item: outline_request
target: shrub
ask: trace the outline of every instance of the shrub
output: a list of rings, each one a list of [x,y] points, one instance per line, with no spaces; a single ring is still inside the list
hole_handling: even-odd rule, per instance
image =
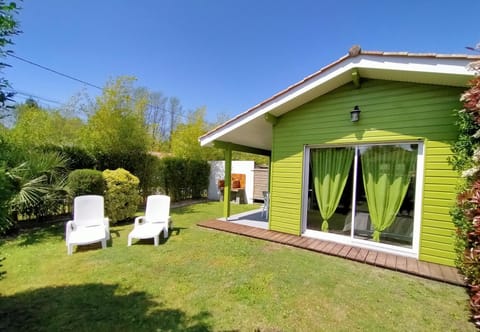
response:
[[[68,186],[70,193],[72,197],[91,194],[92,195],[104,195],[105,187],[105,183],[102,172],[97,170],[89,169],[79,169],[71,172],[68,177]]]
[[[464,103],[465,109],[457,112],[457,120],[458,134],[457,141],[453,144],[452,149],[454,156],[450,161],[453,168],[461,173],[464,181],[459,189],[457,197],[457,204],[451,211],[453,222],[456,228],[456,239],[455,244],[456,254],[456,265],[465,278],[468,285],[471,298],[470,303],[474,322],[480,327],[480,139],[480,77],[476,77],[471,83],[471,87],[462,95],[461,99]]]
[[[18,220],[18,216],[24,219],[30,219],[34,218],[39,219],[46,217],[65,213],[66,201],[67,196],[66,185],[67,174],[65,158],[61,155],[52,152],[46,153],[41,153],[37,150],[32,150],[22,156],[25,161],[15,167],[7,169],[13,187],[14,195],[9,204],[9,208],[14,218]]]
[[[141,198],[139,194],[139,179],[135,176],[126,170],[121,168],[114,170],[110,170],[108,169],[103,171],[103,175],[106,183],[105,204],[106,216],[109,217],[111,222],[114,223],[130,218],[134,216]]]

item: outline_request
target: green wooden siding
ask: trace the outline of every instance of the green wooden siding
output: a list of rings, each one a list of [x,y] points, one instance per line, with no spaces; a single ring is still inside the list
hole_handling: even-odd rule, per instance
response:
[[[424,188],[420,243],[420,259],[447,265],[453,265],[454,256],[453,243],[453,226],[448,212],[454,201],[457,175],[450,167],[447,160],[451,154],[450,145],[456,136],[453,110],[460,107],[458,99],[463,89],[450,87],[376,80],[363,81],[360,89],[356,89],[352,84],[348,84],[314,100],[280,117],[274,128],[271,174],[270,229],[278,231],[301,235],[301,216],[303,165],[304,145],[326,144],[373,143],[407,140],[422,140],[425,145],[425,159]],[[350,111],[357,104],[362,111],[360,120],[357,124],[350,121]]]

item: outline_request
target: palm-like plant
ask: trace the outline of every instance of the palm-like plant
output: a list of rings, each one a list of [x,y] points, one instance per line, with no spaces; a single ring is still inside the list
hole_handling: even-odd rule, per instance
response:
[[[30,152],[28,155],[28,161],[24,162],[17,166],[8,170],[7,174],[12,184],[15,194],[10,202],[10,211],[17,220],[19,215],[25,216],[30,218],[35,216],[38,218],[46,215],[58,213],[63,206],[67,193],[65,188],[66,178],[66,159],[61,155],[57,153],[46,153]]]

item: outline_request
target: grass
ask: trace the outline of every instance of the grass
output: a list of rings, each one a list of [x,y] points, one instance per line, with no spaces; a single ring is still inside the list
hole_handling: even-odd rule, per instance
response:
[[[427,280],[342,259],[276,244],[197,227],[195,223],[221,215],[222,207],[218,202],[193,205],[172,210],[175,229],[168,239],[155,248],[152,241],[137,242],[131,247],[125,246],[132,224],[112,226],[112,240],[108,248],[103,250],[98,246],[84,247],[67,257],[63,223],[25,232],[15,239],[4,240],[0,244],[0,254],[6,258],[2,263],[6,275],[0,282],[0,330],[57,331],[61,330],[92,331],[383,331],[476,331],[469,321],[468,296],[463,288]],[[251,205],[234,205],[233,213],[251,209]]]

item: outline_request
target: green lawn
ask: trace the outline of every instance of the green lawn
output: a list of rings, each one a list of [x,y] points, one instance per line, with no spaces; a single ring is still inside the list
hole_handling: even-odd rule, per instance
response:
[[[5,278],[0,281],[0,330],[49,331],[73,330],[78,331],[476,331],[469,321],[468,297],[464,289],[317,253],[197,227],[195,223],[221,215],[222,205],[216,202],[188,206],[172,210],[175,228],[169,239],[156,248],[149,240],[126,247],[130,225],[112,226],[112,242],[105,251],[98,246],[77,251],[71,257],[66,254],[63,224],[54,225],[45,229],[28,231],[15,240],[1,241],[0,252],[5,258],[1,270],[6,271]],[[253,207],[235,205],[232,211],[236,213]]]

